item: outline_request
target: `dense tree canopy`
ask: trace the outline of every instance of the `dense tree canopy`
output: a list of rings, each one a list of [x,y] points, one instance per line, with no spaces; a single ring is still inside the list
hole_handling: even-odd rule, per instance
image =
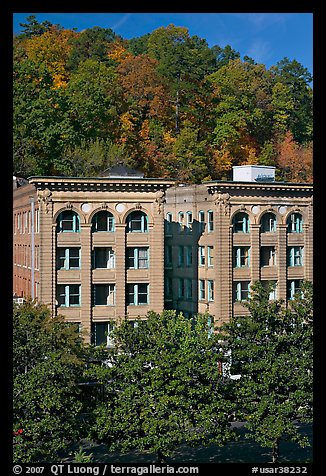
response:
[[[139,320],[137,327],[132,327],[128,321],[121,324],[113,333],[115,348],[108,367],[95,367],[89,369],[88,374],[104,385],[105,397],[103,403],[97,406],[91,432],[96,439],[106,443],[113,450],[126,451],[134,449],[157,454],[160,461],[172,455],[180,444],[192,446],[215,444],[222,446],[236,437],[230,424],[234,403],[231,389],[220,374],[218,363],[219,355],[218,337],[212,332],[207,315],[200,315],[193,321],[174,311],[165,311],[160,314],[149,312],[146,320]]]
[[[120,150],[124,150],[124,160],[143,170],[146,176],[159,177],[178,177],[182,180],[196,183],[201,180],[229,178],[233,165],[253,163],[275,165],[280,169],[278,177],[290,181],[312,181],[312,76],[306,68],[294,59],[283,58],[269,69],[237,51],[230,45],[209,47],[205,39],[190,35],[187,28],[171,25],[159,28],[143,36],[126,40],[109,28],[93,27],[80,32],[46,22],[39,23],[34,15],[28,17],[22,33],[14,38],[14,172],[25,177],[38,174],[70,175],[74,170],[68,165],[67,150],[86,150],[79,155],[86,161],[87,151],[95,141],[107,140]],[[98,174],[102,166],[93,168],[85,164],[80,169],[80,175]],[[303,157],[305,166],[301,172],[296,171]],[[109,158],[101,164],[105,168],[110,162]],[[289,149],[289,136],[292,142]]]
[[[37,305],[32,302],[27,302],[20,306],[15,306],[13,313],[13,409],[14,443],[13,447],[14,461],[20,463],[53,461],[56,457],[58,451],[64,449],[69,441],[79,437],[81,425],[78,416],[81,409],[81,404],[78,397],[79,391],[77,385],[81,378],[83,370],[83,359],[84,353],[82,340],[78,335],[75,327],[65,323],[62,317],[51,318],[50,310],[45,305]]]
[[[300,291],[285,309],[283,301],[269,299],[271,287],[265,287],[259,282],[252,287],[252,294],[247,306],[250,312],[250,316],[235,317],[222,327],[223,337],[226,354],[231,348],[231,368],[237,367],[231,373],[241,374],[241,378],[236,383],[236,398],[239,404],[236,414],[237,418],[246,422],[248,432],[247,437],[252,438],[262,445],[272,449],[273,462],[277,462],[279,455],[279,442],[281,438],[290,440],[302,446],[309,444],[307,438],[300,435],[296,422],[311,422],[313,402],[312,386],[313,382],[313,325],[312,284],[303,283]]]

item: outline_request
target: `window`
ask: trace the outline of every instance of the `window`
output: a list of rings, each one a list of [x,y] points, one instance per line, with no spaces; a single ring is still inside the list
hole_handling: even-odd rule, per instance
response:
[[[167,213],[166,216],[165,226],[165,230],[167,234],[171,234],[172,232],[172,225],[173,217],[172,213]]]
[[[199,246],[199,255],[198,259],[200,267],[201,266],[205,266],[205,247],[203,246]]]
[[[250,267],[250,247],[245,246],[247,247],[234,247],[233,250],[233,266],[236,268]]]
[[[40,216],[39,209],[35,209],[35,233],[39,233],[40,227]]]
[[[113,347],[114,342],[113,341],[111,334],[114,329],[115,325],[113,322],[95,322],[97,323],[92,323],[92,337],[91,342],[97,346],[104,345],[108,347]]]
[[[214,250],[214,246],[207,246],[207,263],[208,267],[213,267],[214,263],[214,256],[213,254]]]
[[[213,211],[209,210],[207,213],[208,220],[208,225],[207,230],[208,232],[212,232],[214,229],[214,220]]]
[[[93,285],[92,294],[93,301],[92,305],[95,306],[114,306],[115,304],[115,284],[95,284]]]
[[[207,287],[208,301],[214,301],[214,281],[212,280],[208,280],[207,283]]]
[[[200,227],[200,231],[203,231],[205,227],[205,212],[201,210],[201,211],[198,212],[198,219]]]
[[[77,213],[73,211],[64,211],[59,214],[57,221],[57,232],[79,232],[80,228],[80,222],[79,217]]]
[[[262,281],[262,284],[263,286],[266,290],[269,289],[269,300],[276,300],[277,298],[277,282],[275,281]]]
[[[276,250],[275,246],[262,246],[260,250],[260,266],[276,266]]]
[[[165,277],[165,298],[167,299],[171,299],[172,297],[172,278],[170,277]]]
[[[57,269],[63,269],[67,270],[76,269],[80,269],[80,255],[81,249],[76,247],[74,248],[57,248]]]
[[[184,298],[185,294],[185,280],[183,278],[179,278],[178,281],[178,298]]]
[[[239,212],[234,216],[233,221],[233,229],[235,233],[249,233],[249,217],[247,213]]]
[[[193,220],[193,216],[192,212],[188,211],[186,213],[186,222],[187,230],[190,231],[192,230]]]
[[[179,246],[178,249],[178,266],[184,266],[184,246]]]
[[[199,280],[199,300],[205,300],[205,280]]]
[[[296,293],[297,295],[300,291],[301,286],[302,282],[301,280],[289,280],[287,284],[287,298],[288,300],[292,300],[295,299]]]
[[[93,251],[93,268],[96,269],[102,269],[104,268],[109,269],[114,269],[115,267],[115,253],[112,247],[96,247]]]
[[[234,282],[233,287],[233,300],[235,301],[239,301],[239,302],[248,300],[250,296],[250,282],[248,281],[237,281],[239,282]]]
[[[80,306],[80,285],[72,284],[61,284],[57,286],[57,298],[58,306],[61,307],[67,307]]]
[[[21,233],[21,215],[22,214],[18,213],[17,218],[17,232]]]
[[[127,218],[127,232],[148,232],[148,218],[147,216],[144,212],[140,211],[134,211],[129,214]]]
[[[288,261],[288,266],[302,266],[303,264],[303,247],[301,246],[296,246],[292,247],[288,247],[288,255],[287,257]]]
[[[127,284],[127,305],[145,305],[149,303],[149,284],[142,283],[140,284]]]
[[[266,213],[262,216],[261,223],[261,232],[263,233],[276,232],[276,218],[275,214],[271,213]]]
[[[105,210],[101,210],[94,215],[92,219],[92,231],[95,232],[113,232],[115,228],[115,224],[114,217],[111,213]]]
[[[192,280],[190,278],[186,278],[188,279],[185,279],[185,295],[186,299],[192,299],[193,295],[192,288]]]
[[[184,221],[185,217],[184,216],[184,212],[180,211],[178,214],[178,220],[179,232],[184,231]]]
[[[149,251],[148,247],[138,247],[136,248],[127,248],[127,254],[126,258],[127,262],[127,268],[130,269],[147,269],[149,266],[148,260],[149,256]]]
[[[185,247],[186,257],[186,266],[188,267],[192,266],[193,262],[192,247],[193,246],[187,246]]]
[[[292,213],[288,218],[287,220],[288,230],[289,233],[302,233],[302,229],[303,221],[302,215],[299,213]]]
[[[165,266],[168,267],[172,266],[172,247],[171,245],[167,245],[166,247],[165,245]]]

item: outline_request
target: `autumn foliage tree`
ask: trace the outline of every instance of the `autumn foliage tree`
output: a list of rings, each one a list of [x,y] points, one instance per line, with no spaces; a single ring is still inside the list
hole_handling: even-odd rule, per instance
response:
[[[278,143],[277,150],[278,154],[276,163],[279,169],[282,179],[286,181],[311,183],[313,178],[312,169],[313,150],[311,141],[307,144],[299,144],[294,141],[292,133],[289,130],[285,135],[283,140]]]
[[[171,24],[157,29],[140,37],[126,40],[109,28],[95,27],[79,32],[46,22],[39,23],[33,14],[28,17],[21,35],[14,36],[14,75],[13,79],[14,101],[13,139],[14,145],[14,172],[18,175],[68,175],[73,172],[65,151],[85,151],[78,156],[85,160],[96,141],[108,140],[112,146],[125,153],[125,160],[151,177],[177,177],[188,182],[229,178],[233,165],[249,164],[274,165],[280,168],[277,178],[290,181],[312,181],[312,76],[299,62],[285,58],[269,69],[248,57],[241,58],[240,53],[228,45],[223,48],[217,45],[209,47],[205,39],[190,35],[188,29]],[[78,160],[79,174],[100,173],[99,167],[89,167]],[[97,161],[105,166],[111,163],[109,159]]]

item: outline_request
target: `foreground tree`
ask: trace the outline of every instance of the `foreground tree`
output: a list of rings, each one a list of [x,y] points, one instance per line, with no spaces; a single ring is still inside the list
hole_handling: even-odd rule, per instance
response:
[[[174,311],[165,311],[160,315],[153,312],[148,313],[146,320],[140,320],[135,328],[126,321],[113,332],[116,347],[112,354],[111,367],[95,367],[89,370],[89,374],[105,385],[106,400],[97,407],[91,433],[97,440],[107,443],[111,450],[127,451],[133,449],[157,454],[158,459],[161,463],[182,443],[192,446],[216,444],[223,445],[235,437],[234,433],[230,425],[230,416],[234,408],[229,389],[218,369],[217,335],[211,333],[207,316],[199,316],[193,321]]]
[[[281,301],[269,300],[270,290],[263,287],[259,282],[252,287],[252,296],[247,305],[251,315],[242,317],[235,317],[223,327],[225,349],[231,349],[233,366],[237,364],[241,377],[236,383],[236,397],[238,404],[237,418],[246,421],[247,437],[252,438],[260,444],[272,448],[272,462],[277,462],[279,458],[279,443],[282,437],[303,446],[309,445],[307,438],[299,434],[296,422],[310,422],[312,418],[312,288],[310,283],[305,283],[300,294],[285,309]]]
[[[78,418],[81,407],[78,397],[79,392],[77,385],[83,370],[82,360],[83,352],[83,344],[74,326],[69,325],[60,317],[51,318],[49,309],[43,305],[36,305],[31,300],[20,306],[15,306],[13,312],[13,417],[14,435],[13,456],[14,462],[21,463],[54,461],[58,451],[64,449],[68,441],[76,441],[80,436],[80,422]]]

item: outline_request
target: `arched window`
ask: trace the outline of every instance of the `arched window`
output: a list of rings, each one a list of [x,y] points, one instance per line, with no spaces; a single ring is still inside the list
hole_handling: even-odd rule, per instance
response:
[[[146,214],[144,212],[140,211],[134,211],[129,214],[126,221],[127,225],[127,232],[147,232],[148,230],[148,218]]]
[[[167,234],[170,234],[172,231],[172,226],[173,216],[171,212],[170,212],[166,214],[165,226],[165,230]]]
[[[233,221],[233,229],[235,233],[249,233],[249,225],[250,225],[248,213],[240,212],[234,216]]]
[[[289,233],[302,233],[302,229],[303,221],[302,215],[299,213],[291,213],[287,220],[287,228]]]
[[[75,212],[71,210],[66,210],[62,212],[58,215],[57,222],[57,232],[79,232],[80,230],[80,222],[79,215]]]
[[[276,217],[274,213],[266,213],[262,216],[261,223],[261,232],[266,233],[272,232],[276,232]]]
[[[115,225],[114,216],[109,212],[105,210],[101,210],[94,215],[92,219],[92,231],[95,232],[113,232],[115,227],[113,226]]]

